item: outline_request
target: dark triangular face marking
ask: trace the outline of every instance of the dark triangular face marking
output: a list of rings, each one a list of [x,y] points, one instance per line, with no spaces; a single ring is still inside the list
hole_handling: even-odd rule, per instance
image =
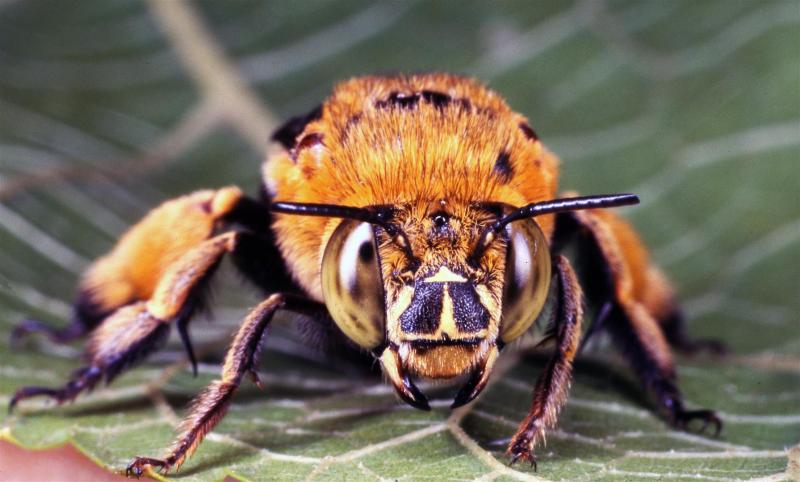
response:
[[[412,300],[408,308],[401,314],[399,319],[401,330],[406,333],[423,334],[434,334],[439,326],[443,305],[444,290],[446,283],[436,282],[418,282],[416,284]]]
[[[453,306],[453,315],[456,326],[461,333],[475,333],[488,328],[490,317],[489,313],[481,303],[473,285],[470,283],[448,283],[448,289]]]
[[[417,282],[410,305],[399,317],[400,327],[403,333],[431,335],[442,329],[442,336],[449,336],[446,331],[454,331],[452,335],[477,333],[487,328],[490,320],[490,314],[481,303],[473,284],[466,282]]]

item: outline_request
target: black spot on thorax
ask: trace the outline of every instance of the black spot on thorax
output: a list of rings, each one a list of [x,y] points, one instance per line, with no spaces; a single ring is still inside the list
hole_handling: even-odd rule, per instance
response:
[[[420,93],[423,99],[431,104],[435,107],[441,109],[447,106],[452,100],[450,96],[446,94],[435,91],[425,90]]]
[[[389,108],[393,106],[408,109],[415,107],[418,103],[420,99],[420,93],[414,93],[410,94],[399,92],[391,92],[386,99],[375,101],[375,107],[379,109]]]
[[[535,141],[539,139],[538,135],[536,133],[527,123],[523,122],[519,124],[519,128],[520,128],[528,140],[530,140]]]
[[[510,154],[506,151],[501,151],[496,160],[492,171],[497,175],[501,182],[506,183],[510,181],[514,174],[512,164],[511,166]]]
[[[384,109],[394,107],[406,109],[411,109],[417,107],[421,101],[428,103],[438,109],[443,109],[452,104],[457,106],[464,110],[472,110],[472,104],[467,98],[454,98],[449,95],[442,92],[430,90],[423,90],[418,92],[408,93],[399,92],[395,91],[390,93],[387,98],[378,100],[374,102],[374,106],[378,109]]]
[[[362,118],[362,114],[358,113],[348,118],[342,130],[341,136],[342,142],[346,141],[350,135],[350,131],[361,122]]]

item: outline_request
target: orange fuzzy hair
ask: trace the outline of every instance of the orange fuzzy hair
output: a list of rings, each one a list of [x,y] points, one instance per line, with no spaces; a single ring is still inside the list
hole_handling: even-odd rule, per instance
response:
[[[516,206],[553,198],[557,188],[557,159],[536,138],[524,117],[512,111],[501,97],[472,79],[442,74],[390,77],[364,77],[341,83],[322,107],[320,117],[306,126],[293,150],[274,152],[263,168],[265,183],[272,200],[305,203],[324,203],[355,206],[410,203],[445,200],[451,205],[479,202],[500,202]],[[274,226],[282,253],[299,283],[318,300],[322,299],[319,277],[320,259],[328,238],[338,220],[278,215]],[[385,107],[386,100],[395,95],[410,95],[423,92],[443,93],[451,99],[444,105],[422,99],[413,108]],[[500,153],[507,153],[508,176],[497,172],[495,167]],[[537,219],[548,237],[553,229],[552,216]]]

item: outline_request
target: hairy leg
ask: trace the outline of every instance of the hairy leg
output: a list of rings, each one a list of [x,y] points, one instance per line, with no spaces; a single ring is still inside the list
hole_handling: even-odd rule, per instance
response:
[[[27,387],[20,389],[11,400],[10,409],[21,400],[36,396],[49,396],[60,403],[74,399],[81,391],[92,389],[100,379],[110,382],[114,377],[158,348],[168,334],[170,324],[175,324],[196,373],[196,361],[188,333],[188,324],[193,314],[205,301],[205,289],[223,254],[231,253],[241,271],[264,290],[300,292],[287,273],[270,230],[271,218],[267,204],[245,197],[237,187],[200,191],[168,201],[157,207],[123,235],[112,251],[95,262],[82,277],[71,325],[61,331],[36,320],[26,320],[13,332],[12,341],[20,341],[28,332],[43,332],[58,342],[65,342],[91,332],[86,352],[90,365],[76,372],[68,383],[59,388]],[[215,232],[223,233],[213,238]]]
[[[12,342],[17,343],[31,333],[43,333],[55,342],[66,343],[93,331],[105,319],[124,306],[149,299],[169,266],[186,252],[213,236],[215,232],[229,224],[237,222],[242,215],[248,215],[254,210],[248,206],[259,204],[246,198],[238,188],[228,187],[217,190],[207,190],[199,191],[167,201],[152,210],[122,236],[111,251],[93,262],[80,279],[69,326],[62,328],[52,327],[38,320],[23,320],[12,333]]]
[[[565,257],[561,256],[555,258],[554,266],[557,272],[559,295],[553,337],[556,343],[555,352],[538,380],[534,390],[532,403],[529,413],[520,425],[507,450],[512,459],[512,463],[521,460],[530,461],[535,467],[534,449],[539,442],[544,440],[545,431],[555,425],[559,411],[567,399],[568,391],[571,382],[572,364],[579,345],[583,312],[582,305],[582,293],[573,269]]]
[[[146,466],[156,467],[163,472],[178,468],[196,449],[203,439],[224,416],[236,391],[245,375],[250,375],[254,382],[261,386],[257,376],[258,356],[263,338],[275,312],[280,308],[316,317],[327,312],[323,304],[293,295],[272,294],[251,311],[240,327],[226,355],[221,378],[213,382],[192,402],[187,416],[180,426],[181,433],[162,459],[143,457],[136,457],[126,469],[127,475],[141,476]]]
[[[235,250],[237,241],[245,233],[229,232],[207,240],[189,251],[171,265],[160,280],[149,301],[140,301],[120,308],[102,322],[92,334],[86,349],[89,365],[77,371],[71,380],[61,388],[25,387],[18,390],[10,401],[9,410],[13,408],[19,401],[36,396],[48,396],[60,403],[73,400],[80,392],[92,389],[101,378],[108,383],[123,371],[141,360],[160,346],[167,339],[170,323],[182,323],[191,316],[206,283],[224,254]]]
[[[122,308],[104,322],[102,329],[109,331],[114,330],[112,334],[113,344],[107,343],[105,347],[100,344],[94,344],[94,350],[90,350],[91,363],[73,373],[72,377],[64,386],[56,388],[32,386],[23,387],[17,390],[9,402],[9,413],[22,400],[39,396],[45,396],[53,399],[59,404],[74,400],[82,391],[91,391],[102,378],[108,383],[118,374],[163,344],[169,335],[169,325],[147,314],[145,303],[141,302]],[[120,331],[115,331],[121,326],[125,328]]]
[[[556,246],[563,244],[568,237],[576,237],[579,257],[586,260],[589,267],[585,283],[593,301],[607,304],[602,323],[648,390],[654,397],[660,409],[674,425],[685,429],[693,419],[701,419],[702,430],[712,423],[718,433],[721,427],[720,419],[710,410],[687,411],[676,383],[676,375],[669,341],[689,343],[684,331],[681,338],[669,330],[669,316],[679,311],[671,287],[660,271],[649,263],[645,249],[631,227],[614,214],[602,211],[583,211],[560,214],[556,219]]]
[[[663,336],[657,323],[641,305],[622,303],[609,316],[607,327],[614,341],[633,369],[655,399],[659,408],[667,417],[674,426],[683,429],[690,429],[689,424],[694,420],[699,420],[701,425],[698,431],[703,432],[709,425],[713,425],[715,436],[721,431],[722,423],[718,416],[711,410],[686,410],[681,393],[677,385],[677,378],[667,342]]]

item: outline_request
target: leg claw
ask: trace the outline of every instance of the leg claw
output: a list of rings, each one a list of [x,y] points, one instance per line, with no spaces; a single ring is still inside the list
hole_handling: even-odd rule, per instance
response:
[[[33,319],[25,319],[15,326],[11,333],[10,342],[12,347],[18,347],[25,338],[34,333],[42,333],[54,343],[59,344],[66,344],[84,335],[87,331],[86,326],[78,322],[74,322],[66,327],[62,328],[53,327],[44,322]]]
[[[144,472],[147,467],[156,468],[161,473],[165,473],[169,470],[170,466],[165,460],[145,457],[137,457],[126,467],[125,474],[127,478],[132,476],[139,478]]]
[[[102,377],[102,370],[96,366],[91,365],[80,369],[73,374],[72,379],[65,385],[60,388],[54,388],[34,386],[23,387],[17,390],[10,400],[8,410],[10,413],[20,401],[30,398],[42,396],[51,398],[59,405],[72,401],[81,393],[85,391],[91,391]]]
[[[255,370],[251,370],[250,373],[251,378],[253,382],[259,390],[263,391],[265,387],[264,386],[258,374]]]
[[[692,411],[682,411],[673,416],[673,425],[683,430],[689,431],[689,425],[691,421],[697,419],[702,420],[703,424],[697,432],[698,433],[703,433],[710,425],[714,425],[714,437],[717,437],[721,431],[723,423],[713,410],[694,410]]]
[[[511,459],[509,465],[514,465],[517,461],[529,462],[534,471],[538,471],[538,465],[535,456],[529,447],[531,443],[512,443],[507,453],[511,455]]]

